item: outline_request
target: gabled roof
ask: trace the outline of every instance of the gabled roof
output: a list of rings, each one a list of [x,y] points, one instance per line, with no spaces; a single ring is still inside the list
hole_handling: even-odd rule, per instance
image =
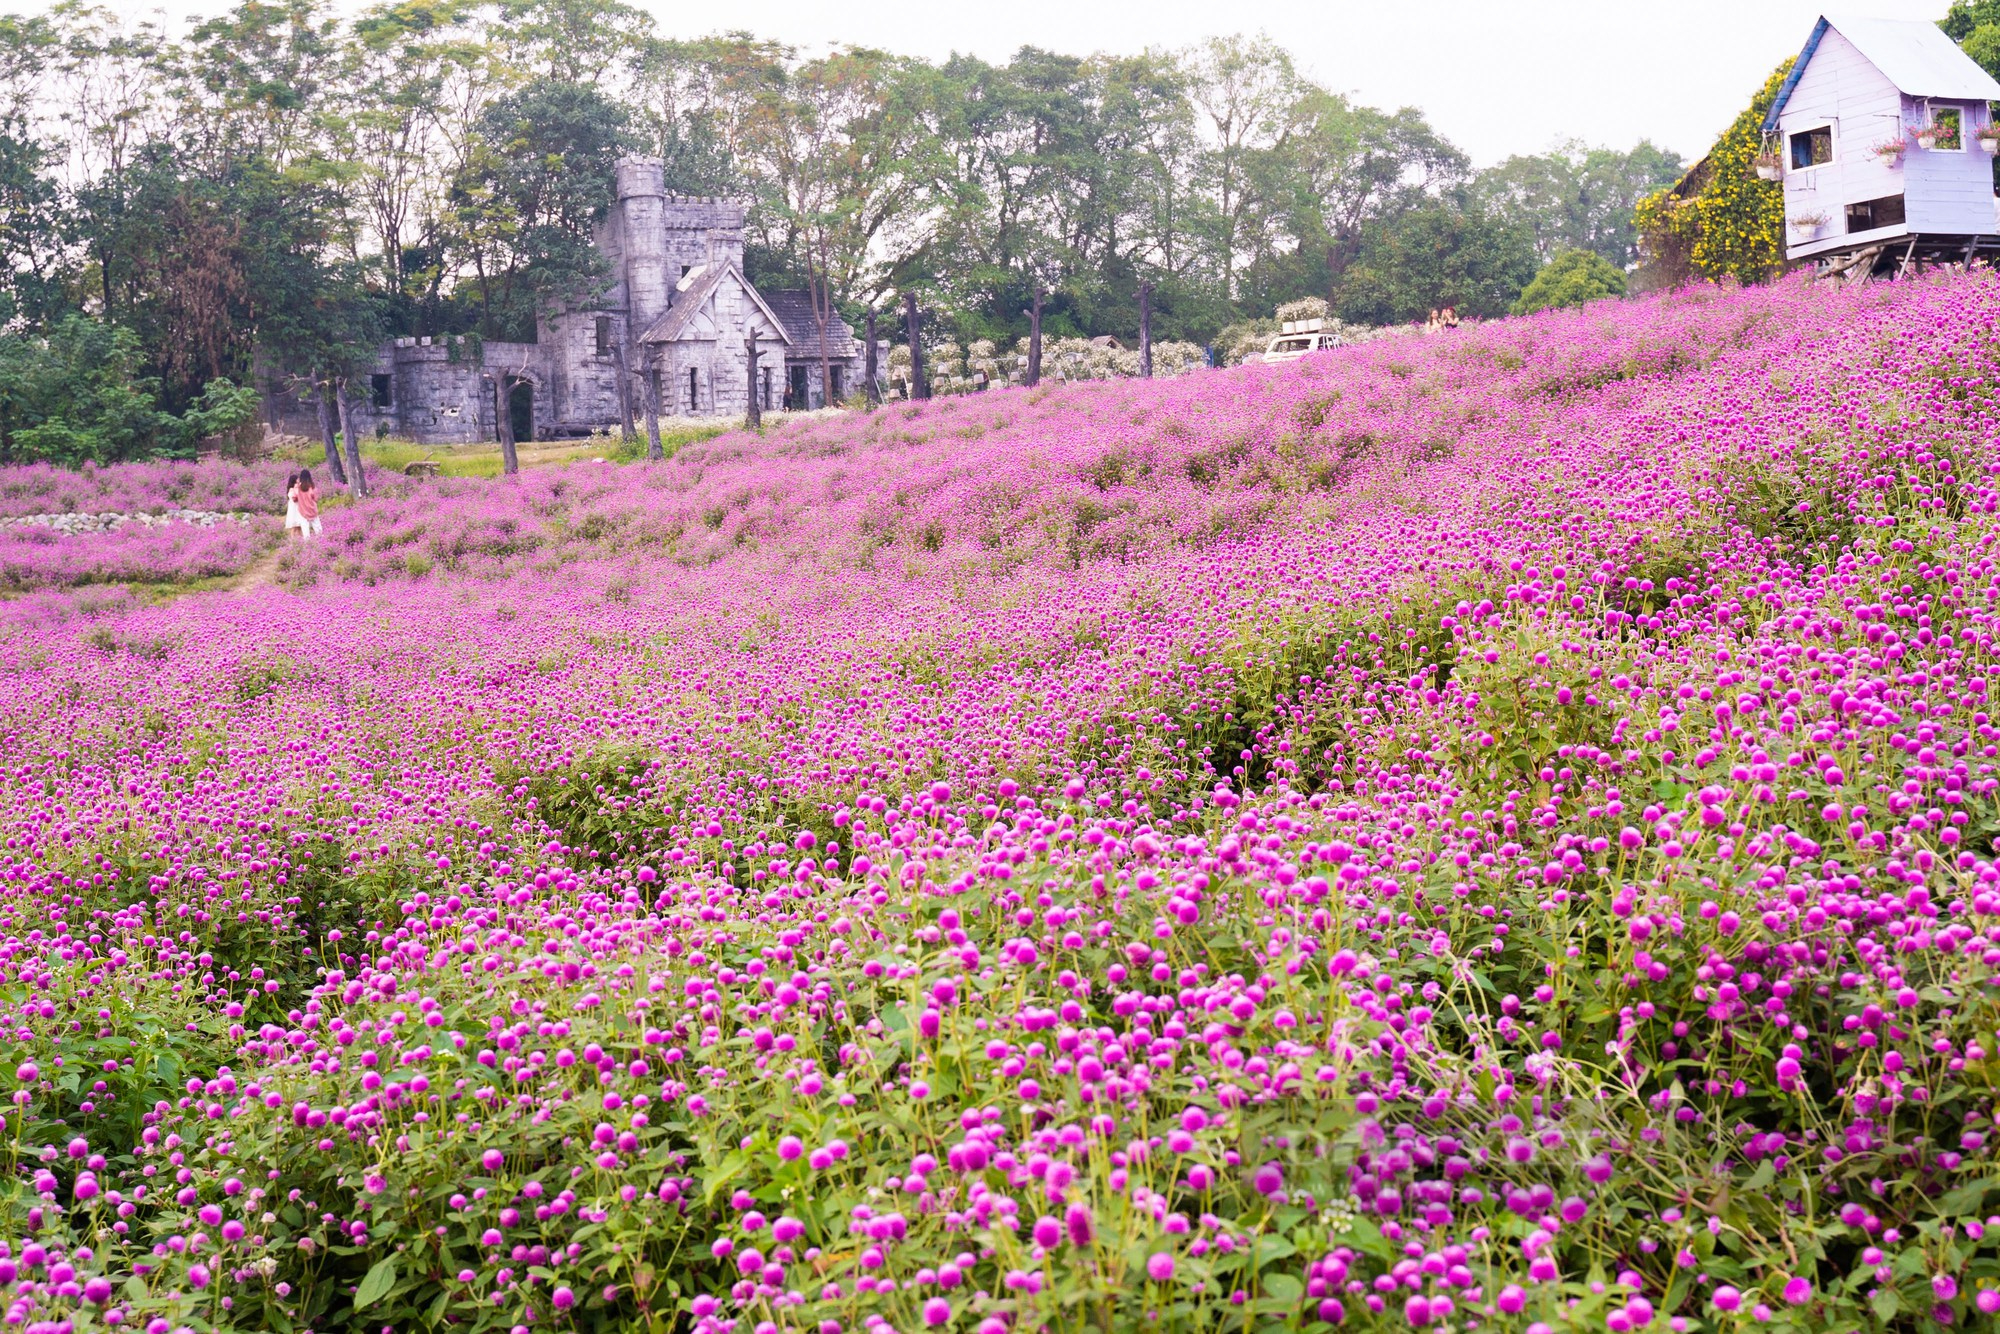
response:
[[[775,290],[768,294],[769,305],[782,319],[790,334],[797,356],[819,357],[819,330],[810,293],[803,290]],[[830,360],[848,360],[860,354],[861,346],[850,327],[836,314],[829,320],[826,331],[827,353]]]
[[[1764,119],[1763,131],[1774,132],[1784,107],[1829,27],[1840,34],[1902,93],[1908,96],[1978,101],[2000,101],[2000,84],[1976,63],[1933,22],[1869,18],[1821,16]]]
[[[679,340],[724,280],[733,276],[751,301],[790,346],[797,340],[782,319],[733,264],[717,263],[702,266],[680,281],[674,303],[638,340],[643,344],[667,343]]]

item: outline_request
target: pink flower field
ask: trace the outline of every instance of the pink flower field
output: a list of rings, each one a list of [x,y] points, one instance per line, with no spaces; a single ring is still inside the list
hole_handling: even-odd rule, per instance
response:
[[[0,516],[83,513],[158,513],[173,509],[283,514],[287,465],[270,464],[248,467],[221,459],[198,462],[167,462],[67,469],[41,464],[0,468]]]
[[[61,571],[0,605],[0,1081],[8,1188],[0,1209],[0,1304],[22,1330],[611,1331],[754,1334],[1208,1330],[1873,1331],[1993,1327],[2000,1308],[2000,886],[1995,644],[2000,588],[2000,277],[1987,273],[1844,291],[1797,283],[1612,303],[1171,381],[1004,391],[719,437],[656,465],[569,465],[505,480],[408,483],[328,512],[322,541],[281,547],[267,580],[150,603]],[[90,479],[101,494],[165,496],[157,469]],[[45,498],[85,483],[0,476]],[[202,474],[219,510],[240,480]]]

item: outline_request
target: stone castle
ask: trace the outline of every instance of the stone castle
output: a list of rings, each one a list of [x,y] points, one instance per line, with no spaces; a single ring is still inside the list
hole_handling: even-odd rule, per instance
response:
[[[597,229],[596,244],[606,263],[608,284],[587,306],[538,312],[535,343],[487,342],[464,338],[400,338],[379,348],[367,374],[350,380],[350,410],[357,435],[392,434],[427,444],[447,445],[497,439],[503,400],[514,439],[558,439],[617,429],[641,419],[648,386],[662,418],[744,415],[749,405],[751,337],[760,351],[754,389],[764,410],[823,407],[828,389],[836,402],[860,387],[864,352],[852,329],[834,315],[824,330],[832,383],[822,388],[820,332],[806,291],[758,291],[743,274],[745,206],[732,200],[668,196],[660,159],[634,157],[616,165],[616,199]],[[316,436],[320,430],[310,388],[272,374],[263,383],[267,422],[277,432]]]

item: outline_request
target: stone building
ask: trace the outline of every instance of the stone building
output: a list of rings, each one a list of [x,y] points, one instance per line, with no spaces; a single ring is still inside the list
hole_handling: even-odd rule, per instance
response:
[[[617,164],[616,199],[597,229],[597,245],[606,262],[607,284],[587,307],[539,312],[535,343],[482,342],[468,338],[400,338],[379,348],[368,374],[350,381],[352,417],[357,434],[385,433],[443,446],[496,439],[501,384],[515,440],[576,437],[641,421],[645,388],[651,386],[661,418],[739,416],[748,408],[752,338],[759,353],[755,388],[763,409],[823,407],[819,327],[806,291],[758,291],[743,274],[745,205],[724,199],[668,196],[659,159],[634,157]],[[272,373],[264,377],[266,417],[272,428],[292,434],[317,435],[317,408],[309,392]],[[832,395],[836,402],[860,386],[864,351],[850,328],[835,315],[825,329]]]

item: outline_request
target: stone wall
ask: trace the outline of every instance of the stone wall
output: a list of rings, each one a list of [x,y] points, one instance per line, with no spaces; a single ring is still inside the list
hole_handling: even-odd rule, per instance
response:
[[[556,315],[541,321],[539,348],[548,372],[548,435],[575,436],[615,426],[621,419],[616,359],[609,350],[626,340],[627,322],[624,314],[591,310]],[[607,320],[606,352],[598,353],[598,319]]]

